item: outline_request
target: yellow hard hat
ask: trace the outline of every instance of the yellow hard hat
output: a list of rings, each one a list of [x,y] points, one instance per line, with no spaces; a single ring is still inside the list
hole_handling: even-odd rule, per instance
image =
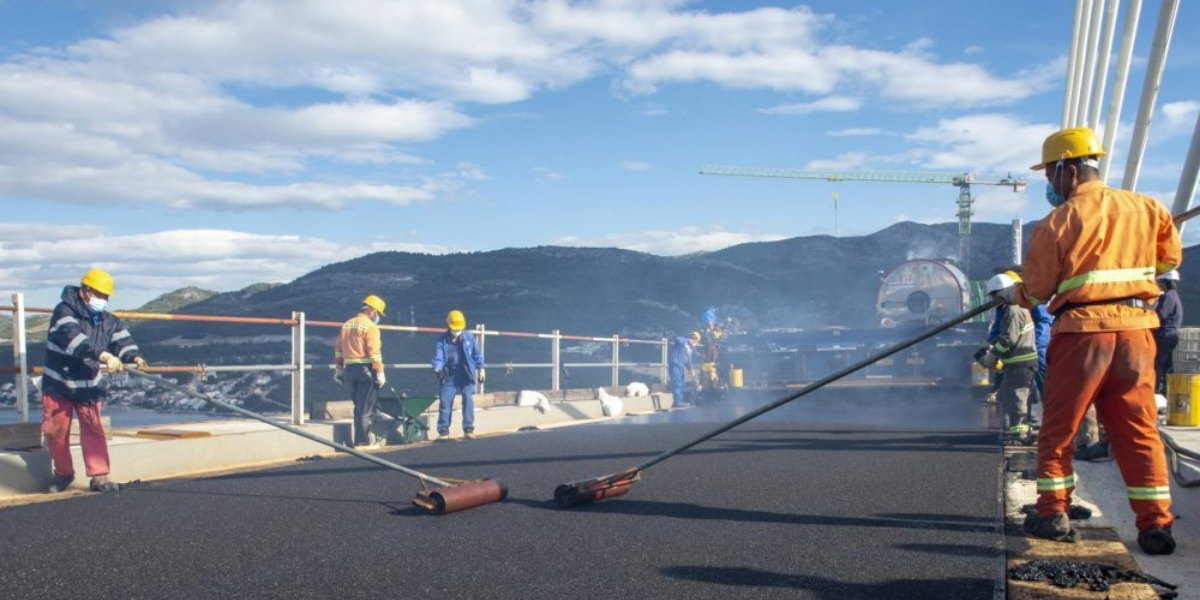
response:
[[[376,310],[381,316],[385,315],[386,302],[376,295],[370,295],[363,299],[362,304]]]
[[[693,331],[690,335],[689,337],[694,341],[698,341],[701,339],[701,335],[698,331]]]
[[[80,281],[82,285],[106,296],[110,296],[113,294],[114,284],[112,276],[107,272],[97,269],[92,269],[87,272]]]
[[[1042,170],[1046,168],[1047,164],[1069,159],[1091,156],[1101,157],[1107,155],[1101,141],[1092,129],[1084,127],[1062,129],[1047,137],[1043,144],[1042,155],[1042,162],[1031,167],[1032,170]]]
[[[446,322],[449,328],[455,330],[461,330],[466,328],[466,320],[464,314],[458,310],[453,310],[448,313]]]

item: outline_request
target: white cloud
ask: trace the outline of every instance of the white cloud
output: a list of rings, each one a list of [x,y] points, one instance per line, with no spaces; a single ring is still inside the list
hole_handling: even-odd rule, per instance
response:
[[[1192,127],[1196,122],[1198,113],[1200,115],[1200,101],[1183,101],[1162,104],[1161,111],[1166,120],[1166,124],[1173,130],[1179,128]],[[1191,129],[1184,129],[1182,133],[1190,133]]]
[[[809,162],[804,168],[808,170],[848,170],[861,169],[867,167],[869,155],[861,152],[849,152],[839,155],[836,159],[828,160],[814,160]]]
[[[884,132],[881,128],[860,127],[855,128],[848,128],[840,130],[826,132],[826,135],[836,137],[847,137],[870,136],[880,135]]]
[[[776,234],[767,234],[727,231],[717,225],[708,227],[687,227],[677,230],[657,230],[613,233],[597,238],[563,237],[553,242],[557,245],[591,247],[614,247],[667,256],[682,255],[703,251],[713,251],[744,243],[782,240],[784,236]]]
[[[547,167],[540,166],[532,168],[535,175],[534,179],[537,183],[542,184],[558,181],[566,179],[566,175]]]
[[[973,218],[977,221],[1000,221],[1005,222],[1021,215],[1026,208],[1029,200],[1029,195],[1024,193],[1016,193],[1010,188],[986,186],[972,186],[973,205],[975,214]]]
[[[623,169],[629,171],[647,171],[653,168],[651,164],[641,161],[623,161],[619,166]]]
[[[404,2],[385,0],[229,0],[215,3],[169,4],[174,12],[125,25],[62,47],[44,48],[0,62],[0,185],[0,196],[82,203],[148,203],[179,207],[268,208],[272,207],[333,208],[364,200],[401,204],[433,200],[471,175],[450,183],[429,175],[415,180],[355,181],[320,164],[431,166],[400,144],[420,144],[478,124],[462,106],[514,102],[612,73],[618,93],[647,94],[673,83],[708,82],[727,88],[800,92],[829,98],[764,110],[786,114],[814,110],[852,110],[877,97],[889,102],[919,106],[970,106],[1008,103],[1028,97],[1062,74],[1058,65],[1007,75],[996,75],[978,64],[940,62],[924,37],[893,51],[836,44],[837,17],[802,7],[716,12],[683,0],[411,0]],[[662,115],[666,110],[651,104],[643,114]]]
[[[1029,166],[1039,161],[1042,141],[1058,128],[1052,124],[1029,123],[1012,115],[1000,114],[980,114],[956,118],[939,120],[936,126],[920,128],[905,138],[924,147],[914,152],[923,168],[938,170],[968,169],[990,171],[1010,171],[1020,175],[1029,175]]]
[[[863,100],[859,98],[840,96],[830,96],[811,102],[780,105],[768,108],[758,109],[758,112],[766,114],[788,115],[805,114],[816,112],[846,112],[858,110],[863,104]]]
[[[102,268],[111,272],[117,284],[113,305],[118,308],[133,308],[162,293],[190,285],[221,291],[231,291],[256,282],[289,281],[331,262],[335,256],[340,260],[374,252],[392,250],[433,253],[443,253],[462,249],[445,246],[373,241],[346,244],[323,239],[289,235],[268,235],[216,229],[184,229],[137,235],[107,235],[88,225],[49,226],[37,224],[6,225],[0,233],[7,234],[16,229],[24,229],[30,233],[17,241],[4,235],[0,247],[4,260],[0,268],[0,279],[8,289],[0,290],[4,297],[18,291],[27,294],[31,305],[52,305],[64,285],[75,283],[89,268]],[[32,240],[33,234],[49,234],[45,239]]]

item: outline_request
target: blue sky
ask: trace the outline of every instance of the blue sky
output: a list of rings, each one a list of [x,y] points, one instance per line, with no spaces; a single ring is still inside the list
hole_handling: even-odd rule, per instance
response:
[[[950,186],[756,179],[697,175],[704,164],[808,168],[938,170],[1028,173],[1031,185],[1024,194],[977,188],[977,222],[1039,219],[1046,211],[1042,180],[1026,169],[1038,159],[1041,140],[1059,123],[1074,2],[972,3],[968,12],[960,2],[743,2],[507,0],[278,0],[174,1],[0,0],[0,264],[0,293],[25,292],[33,305],[51,306],[62,287],[95,265],[117,276],[116,308],[128,308],[186,284],[227,292],[258,281],[287,281],[320,266],[379,250],[454,252],[553,244],[622,247],[671,256],[747,242],[835,232],[831,194],[839,193],[838,235],[865,235],[903,220],[954,221],[956,189]],[[1200,11],[1182,3],[1138,189],[1170,204],[1200,105]],[[1111,178],[1119,179],[1160,3],[1145,1]]]

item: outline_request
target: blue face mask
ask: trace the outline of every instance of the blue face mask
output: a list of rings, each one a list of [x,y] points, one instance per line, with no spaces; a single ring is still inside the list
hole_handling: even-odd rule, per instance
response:
[[[375,324],[379,324],[381,320],[380,316],[378,315],[376,315],[373,320]]]
[[[101,313],[105,311],[108,303],[107,299],[103,299],[96,297],[91,297],[88,301],[88,306],[91,311],[95,313]]]
[[[1046,199],[1051,206],[1056,208],[1062,205],[1067,200],[1055,190],[1052,183],[1048,182],[1046,188]]]

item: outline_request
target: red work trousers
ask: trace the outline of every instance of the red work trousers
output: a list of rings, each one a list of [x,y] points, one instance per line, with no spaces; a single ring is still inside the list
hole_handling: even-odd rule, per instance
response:
[[[70,435],[73,412],[77,414],[80,425],[80,437],[86,472],[90,478],[109,474],[110,464],[106,438],[101,421],[101,402],[98,400],[89,405],[81,404],[43,394],[43,421],[41,429],[45,436],[52,461],[54,474],[58,476],[68,476],[75,475],[70,447]]]
[[[1155,526],[1169,527],[1174,520],[1170,512],[1170,484],[1164,449],[1157,427],[1157,409],[1154,397],[1155,372],[1154,367],[1155,346],[1150,330],[1054,334],[1049,345],[1042,427],[1038,439],[1038,513],[1044,517],[1066,512],[1075,481],[1072,462],[1076,432],[1090,405],[1095,405],[1098,418],[1106,429],[1111,447],[1127,487],[1130,506],[1136,514],[1136,526],[1140,532]]]

